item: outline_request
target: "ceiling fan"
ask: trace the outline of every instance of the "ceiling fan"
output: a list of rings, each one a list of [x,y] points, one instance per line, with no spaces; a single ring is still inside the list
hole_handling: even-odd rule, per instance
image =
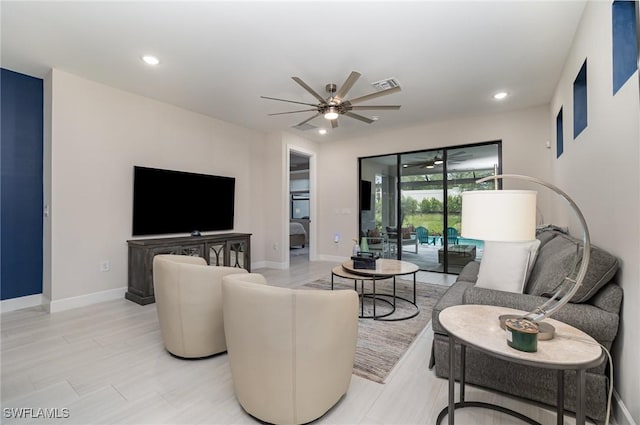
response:
[[[441,166],[444,162],[442,153],[437,153],[435,157],[423,160],[417,162],[404,164],[405,168],[411,167],[415,167],[431,169],[437,166]],[[460,163],[469,159],[473,158],[473,155],[465,152],[466,151],[456,151],[458,152],[447,153],[447,162],[453,164]]]
[[[353,70],[339,89],[336,84],[330,83],[324,87],[329,94],[327,98],[324,98],[314,90],[299,77],[292,77],[292,79],[318,100],[317,104],[295,101],[263,96],[261,98],[278,101],[306,105],[313,108],[309,109],[268,114],[269,115],[278,115],[291,114],[303,112],[316,112],[314,115],[301,122],[293,127],[300,127],[319,116],[323,115],[325,119],[330,121],[332,128],[338,128],[338,117],[342,115],[362,121],[369,124],[373,123],[375,120],[353,112],[351,111],[378,110],[396,110],[400,109],[401,105],[368,105],[356,106],[356,104],[372,99],[397,92],[401,90],[400,86],[391,87],[363,96],[347,100],[344,98],[362,74]]]

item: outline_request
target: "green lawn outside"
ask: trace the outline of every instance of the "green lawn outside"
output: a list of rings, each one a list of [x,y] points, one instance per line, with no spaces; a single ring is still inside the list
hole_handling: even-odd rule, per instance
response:
[[[422,226],[428,229],[430,234],[437,233],[442,233],[443,229],[443,222],[444,216],[440,213],[420,213],[406,216],[402,227],[412,225],[415,227]],[[459,214],[451,214],[449,217],[449,226],[455,228],[460,232],[460,224],[461,218]]]
[[[421,213],[412,215],[406,217],[404,223],[404,227],[411,225],[415,227],[421,226],[425,227],[429,230],[429,234],[432,235],[438,233],[442,233],[442,227],[443,218],[442,214],[436,213],[430,213],[426,214]],[[460,234],[460,226],[461,216],[457,214],[449,216],[449,226],[457,229]],[[459,238],[459,244],[471,245],[470,244],[476,245],[479,249],[483,249],[484,245],[483,241],[471,239]]]

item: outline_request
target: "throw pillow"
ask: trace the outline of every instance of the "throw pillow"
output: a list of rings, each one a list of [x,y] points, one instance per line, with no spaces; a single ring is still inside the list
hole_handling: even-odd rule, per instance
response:
[[[476,286],[479,287],[517,293],[522,293],[527,280],[535,262],[540,241],[536,240],[524,242],[497,242],[485,241],[483,255],[479,270]]]
[[[581,241],[568,235],[559,234],[545,245],[540,254],[540,260],[544,267],[536,267],[526,292],[534,295],[550,297],[558,290],[564,281],[565,276],[571,274],[574,279],[582,259],[582,254]],[[618,268],[617,258],[592,244],[589,266],[581,286],[570,301],[574,303],[586,302],[606,284],[612,279]],[[576,261],[576,254],[579,259]]]

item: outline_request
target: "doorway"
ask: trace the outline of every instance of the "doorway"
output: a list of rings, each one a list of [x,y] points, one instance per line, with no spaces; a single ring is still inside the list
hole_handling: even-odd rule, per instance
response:
[[[311,156],[293,150],[289,150],[289,263],[309,262],[310,257],[311,231],[311,210]]]
[[[460,235],[461,193],[466,190],[483,188],[476,184],[476,180],[494,173],[494,166],[501,167],[501,141],[364,158],[360,158],[360,236],[366,238],[368,249],[383,257],[402,259],[417,264],[421,270],[448,273],[459,273],[468,262],[482,258],[483,242],[464,238]]]

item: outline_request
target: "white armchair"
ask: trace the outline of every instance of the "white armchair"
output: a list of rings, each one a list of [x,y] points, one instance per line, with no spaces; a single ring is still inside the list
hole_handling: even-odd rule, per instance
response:
[[[223,308],[229,360],[236,396],[245,411],[263,421],[276,424],[302,424],[317,419],[328,411],[346,392],[350,384],[355,355],[358,320],[358,298],[356,292],[351,290],[337,291],[293,289],[268,286],[263,276],[256,274],[229,275],[223,278]]]
[[[166,349],[176,356],[187,358],[199,358],[226,351],[226,346],[223,323],[221,286],[223,276],[230,274],[247,274],[246,270],[240,268],[208,266],[204,258],[180,255],[155,255],[153,263],[153,280],[157,312],[163,341]]]

